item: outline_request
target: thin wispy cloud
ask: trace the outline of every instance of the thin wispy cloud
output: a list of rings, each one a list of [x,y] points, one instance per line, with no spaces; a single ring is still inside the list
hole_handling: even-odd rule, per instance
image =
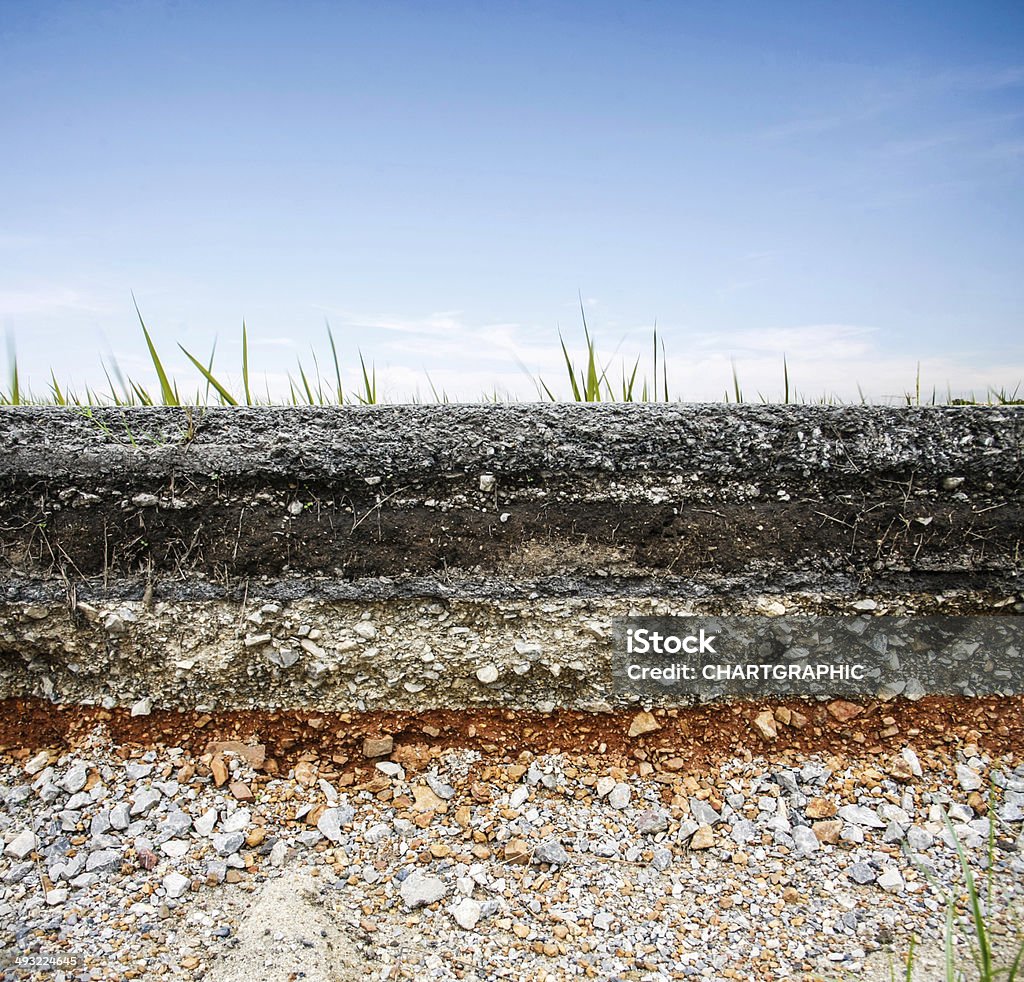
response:
[[[110,304],[96,297],[71,288],[56,286],[31,289],[0,289],[0,316],[32,316],[50,314],[60,312],[81,312],[95,314],[112,312]]]

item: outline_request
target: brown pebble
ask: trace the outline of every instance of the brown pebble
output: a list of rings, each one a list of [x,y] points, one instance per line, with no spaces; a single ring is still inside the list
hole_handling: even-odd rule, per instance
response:
[[[807,805],[805,810],[807,818],[816,819],[825,819],[833,817],[837,812],[837,808],[834,803],[825,798],[815,797],[810,800]]]
[[[228,769],[223,759],[219,755],[215,755],[210,763],[210,769],[213,776],[215,785],[220,788],[227,782],[229,774]]]
[[[305,787],[311,787],[316,783],[317,777],[316,768],[308,761],[302,760],[297,763],[294,769],[294,775],[296,782]]]
[[[642,735],[660,730],[661,726],[656,719],[650,712],[643,711],[636,714],[633,719],[628,730],[628,737],[633,738]]]
[[[383,737],[368,737],[364,739],[363,746],[363,756],[370,759],[387,756],[393,752],[394,746],[393,736],[385,736]]]
[[[832,821],[818,821],[813,823],[812,830],[820,843],[832,845],[838,844],[842,830],[842,822],[838,820]]]
[[[830,715],[840,723],[847,722],[860,715],[865,711],[864,707],[844,700],[836,700],[828,704],[827,709]]]
[[[233,782],[228,786],[231,793],[238,801],[249,802],[254,800],[254,795],[248,784],[241,782]]]
[[[507,862],[523,865],[528,864],[530,857],[530,847],[523,839],[512,839],[505,845],[504,852],[504,857]]]

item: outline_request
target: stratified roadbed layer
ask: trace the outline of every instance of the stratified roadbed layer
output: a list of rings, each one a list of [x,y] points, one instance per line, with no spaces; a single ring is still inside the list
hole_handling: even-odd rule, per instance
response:
[[[5,409],[0,415],[0,694],[115,705],[138,702],[192,709],[317,706],[331,711],[474,706],[603,709],[616,704],[609,682],[611,620],[628,614],[850,612],[856,600],[872,599],[880,612],[1021,613],[1022,411],[1008,407],[943,408],[506,405],[316,409]]]
[[[178,747],[200,756],[210,745],[230,741],[259,748],[268,776],[286,770],[307,755],[333,761],[337,769],[372,770],[375,760],[388,756],[414,769],[444,750],[471,750],[487,758],[545,754],[593,755],[613,764],[635,768],[647,763],[672,773],[688,768],[705,767],[724,756],[767,753],[875,755],[910,739],[916,748],[940,750],[959,742],[981,743],[993,754],[1021,754],[1024,729],[1024,696],[975,698],[926,697],[919,701],[835,700],[818,702],[802,700],[646,711],[589,713],[565,710],[548,713],[491,709],[361,713],[237,711],[212,714],[164,711],[136,717],[123,709],[52,705],[38,699],[0,701],[0,752],[89,745],[98,729],[114,744],[139,748]]]

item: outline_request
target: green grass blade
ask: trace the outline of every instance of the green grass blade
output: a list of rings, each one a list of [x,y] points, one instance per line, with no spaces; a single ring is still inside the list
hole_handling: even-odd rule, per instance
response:
[[[664,339],[662,337],[662,358],[663,380],[663,392],[664,402],[669,402],[670,397],[669,397],[667,360]]]
[[[300,359],[297,356],[297,361],[300,377],[306,398],[306,405],[314,405],[315,403],[312,391],[307,377]]]
[[[325,405],[325,401],[323,387],[323,382],[315,349],[311,349],[311,354],[313,359],[316,382],[317,396],[317,401],[320,406]]]
[[[915,938],[911,937],[906,963],[906,970],[904,980],[904,982],[913,982],[913,971]]]
[[[132,293],[133,302],[139,320],[160,385],[163,404],[168,406],[179,405],[176,390],[171,385],[147,328],[144,322],[136,300]]]
[[[22,401],[17,358],[12,355],[11,364],[11,372],[10,405],[20,405]]]
[[[51,389],[55,403],[60,406],[66,406],[68,402],[61,390],[61,389],[53,370],[51,367]]]
[[[207,367],[208,374],[212,377],[213,367],[215,356],[217,341],[215,337],[213,344],[209,361]],[[209,399],[210,382],[207,379],[204,394],[202,398],[202,402],[206,403]],[[196,403],[200,403],[200,399],[197,391]],[[175,382],[175,389],[177,392],[177,385]]]
[[[587,349],[587,370],[585,384],[585,401],[590,402],[601,402],[600,392],[601,380],[597,365],[595,343],[589,334],[584,316],[584,332]],[[581,313],[582,311],[582,299],[581,301]]]
[[[332,330],[329,323],[325,320],[330,345],[336,382],[336,401],[338,405],[342,405],[344,401],[342,384],[340,372],[340,365]]]
[[[243,388],[246,406],[253,405],[250,387],[247,329],[243,318],[242,341],[242,370]]]
[[[657,320],[655,320],[653,332],[653,401],[658,402],[658,347],[657,324]],[[645,402],[646,400],[646,390],[645,392]]]
[[[977,948],[976,955],[982,980],[992,979],[992,950],[975,880],[962,844],[953,827],[948,815],[944,815],[945,826],[950,831],[965,880]]]
[[[1007,978],[1008,982],[1016,982],[1021,966],[1024,961],[1024,942],[1022,942],[1013,961],[1007,970]]]
[[[153,402],[152,398],[148,392],[140,385],[133,381],[129,380],[131,390],[143,406],[152,406]]]
[[[956,973],[953,943],[954,931],[954,905],[951,897],[947,903],[944,937],[944,953],[945,975],[946,982],[956,982]]]
[[[580,402],[584,401],[581,394],[579,386],[576,380],[574,366],[564,341],[559,331],[559,338],[575,402]]]
[[[368,372],[362,352],[359,350],[359,357],[363,381],[363,390],[357,397],[363,405],[377,405],[377,392],[375,366],[371,364],[371,370]]]
[[[179,347],[186,356],[209,383],[218,393],[223,402],[228,405],[237,406],[237,402],[227,389],[223,386],[205,366],[182,346],[179,343]]]
[[[639,363],[639,355],[636,360],[627,384],[624,374],[623,377],[623,393],[622,397],[624,402],[633,402],[634,398],[633,394],[636,381]]]

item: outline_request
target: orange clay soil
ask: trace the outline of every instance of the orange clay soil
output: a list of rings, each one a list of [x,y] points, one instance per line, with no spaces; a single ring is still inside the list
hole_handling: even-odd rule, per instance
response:
[[[82,745],[100,726],[106,739],[125,756],[148,747],[179,747],[199,757],[212,742],[232,740],[265,746],[268,772],[279,773],[304,756],[334,760],[338,764],[365,764],[363,738],[390,735],[395,739],[392,757],[415,770],[447,748],[469,748],[492,758],[516,759],[522,752],[595,755],[627,767],[647,760],[660,770],[703,768],[724,757],[763,755],[776,759],[814,753],[862,758],[890,754],[908,744],[920,751],[970,743],[993,755],[1024,752],[1024,696],[1002,698],[927,697],[918,701],[859,701],[746,703],[653,711],[661,729],[634,738],[627,735],[636,712],[593,714],[565,710],[546,714],[502,709],[428,710],[423,712],[319,713],[309,709],[270,712],[257,710],[214,713],[155,711],[146,717],[131,717],[128,710],[54,705],[30,698],[0,701],[0,751],[20,758],[41,748],[73,749]],[[766,708],[778,719],[776,739],[765,740],[751,723]]]

